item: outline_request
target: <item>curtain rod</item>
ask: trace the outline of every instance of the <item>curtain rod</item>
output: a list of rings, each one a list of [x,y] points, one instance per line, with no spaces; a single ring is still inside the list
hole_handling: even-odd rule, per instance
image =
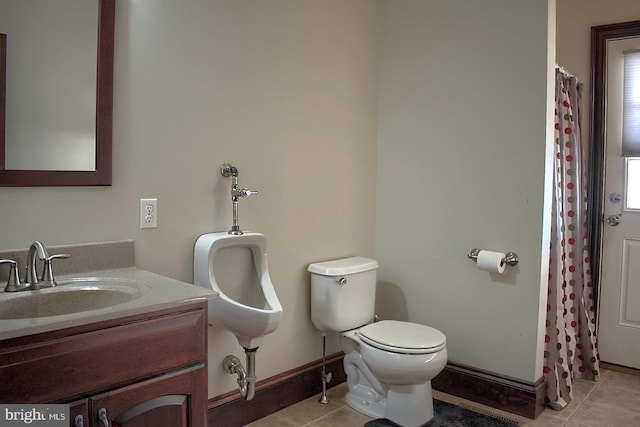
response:
[[[565,68],[557,63],[556,64],[556,69],[557,69],[561,72],[569,77],[576,78],[577,80],[577,77],[570,72]]]

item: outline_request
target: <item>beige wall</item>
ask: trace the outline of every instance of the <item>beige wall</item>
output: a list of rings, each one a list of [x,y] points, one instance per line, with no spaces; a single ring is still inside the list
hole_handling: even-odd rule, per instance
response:
[[[259,195],[240,202],[240,225],[246,229],[263,232],[267,236],[271,277],[285,312],[280,328],[267,338],[257,354],[257,373],[260,380],[321,358],[321,338],[310,321],[308,264],[315,261],[356,254],[373,256],[377,98],[376,63],[377,4],[369,0],[299,1],[295,0],[229,1],[118,0],[116,17],[113,186],[109,188],[1,188],[0,249],[23,248],[37,238],[50,245],[134,238],[138,267],[188,282],[192,282],[192,251],[196,238],[202,233],[228,229],[231,224],[230,182],[219,174],[220,163],[231,162],[240,169],[240,184],[260,191]],[[209,329],[210,397],[236,388],[235,378],[218,367],[227,353],[245,356],[232,335],[217,328]],[[146,230],[138,229],[139,198],[158,197],[159,228]],[[331,338],[329,351],[339,351],[336,339]]]
[[[219,164],[232,161],[240,170],[240,184],[260,191],[259,195],[240,202],[240,226],[267,234],[271,275],[285,311],[281,327],[266,339],[256,361],[261,379],[320,358],[320,338],[310,322],[307,263],[354,254],[376,257],[380,263],[378,314],[424,322],[445,331],[452,360],[534,382],[540,376],[540,344],[546,255],[542,219],[548,210],[544,197],[548,75],[553,65],[553,1],[511,1],[314,0],[222,1],[118,0],[116,22],[114,153],[114,184],[109,188],[1,188],[0,249],[23,248],[37,238],[51,245],[134,238],[139,267],[188,282],[192,280],[192,247],[201,233],[227,229],[230,224],[229,182],[218,174]],[[636,0],[608,1],[558,0],[558,61],[585,80],[588,75],[588,27],[592,25],[640,18]],[[210,397],[235,389],[235,380],[217,368],[226,353],[242,354],[231,334],[210,328]],[[476,269],[465,255],[475,246],[519,253],[521,262],[505,276],[493,277]],[[138,204],[141,197],[159,198],[159,229],[138,229]],[[337,339],[331,335],[328,350],[338,351]]]
[[[453,1],[386,1],[382,7],[379,138],[378,147],[376,227],[376,256],[380,264],[381,294],[396,293],[396,307],[379,307],[388,317],[402,317],[436,327],[446,334],[450,360],[529,381],[536,381],[541,375],[543,311],[546,293],[547,244],[543,244],[543,219],[548,211],[544,195],[547,129],[551,129],[548,111],[548,84],[552,85],[553,39],[553,2],[497,0],[487,2]],[[516,251],[521,262],[501,277],[479,270],[466,256],[473,247],[505,252]]]

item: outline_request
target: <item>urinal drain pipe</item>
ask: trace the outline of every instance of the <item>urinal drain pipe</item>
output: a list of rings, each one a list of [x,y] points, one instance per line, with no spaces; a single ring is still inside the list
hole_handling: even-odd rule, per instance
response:
[[[230,374],[236,374],[238,378],[237,381],[241,395],[248,401],[253,399],[255,394],[255,385],[256,381],[255,370],[255,354],[258,348],[249,350],[245,348],[247,370],[243,367],[239,359],[233,355],[228,355],[223,359],[222,366],[225,371]]]
[[[245,352],[247,368],[248,372],[247,381],[247,392],[245,396],[246,400],[252,400],[255,394],[255,385],[256,381],[255,368],[255,356],[257,348],[249,350],[245,348]]]

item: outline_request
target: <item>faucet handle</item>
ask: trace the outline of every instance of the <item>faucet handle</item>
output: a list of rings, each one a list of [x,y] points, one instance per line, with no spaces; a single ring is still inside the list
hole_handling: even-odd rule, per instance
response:
[[[10,264],[10,271],[5,289],[3,290],[6,292],[15,292],[30,287],[25,283],[21,283],[18,272],[18,265],[16,261],[8,259],[0,259],[0,264]]]
[[[71,255],[70,254],[60,253],[62,254],[57,254],[51,255],[44,259],[45,263],[47,261],[50,261],[54,259],[65,259],[70,258]]]
[[[52,266],[52,261],[55,259],[65,259],[70,257],[70,254],[53,254],[55,255],[47,256],[44,260],[44,266],[41,281],[48,285],[53,287],[57,285],[53,271]]]

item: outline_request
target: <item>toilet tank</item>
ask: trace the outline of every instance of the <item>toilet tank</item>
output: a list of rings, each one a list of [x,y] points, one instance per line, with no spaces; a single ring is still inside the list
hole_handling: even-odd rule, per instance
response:
[[[311,274],[311,317],[316,328],[325,331],[343,331],[350,330],[371,322],[374,316],[376,287],[376,271],[379,265],[375,260],[361,257],[352,257],[341,259],[310,264],[308,270]]]

